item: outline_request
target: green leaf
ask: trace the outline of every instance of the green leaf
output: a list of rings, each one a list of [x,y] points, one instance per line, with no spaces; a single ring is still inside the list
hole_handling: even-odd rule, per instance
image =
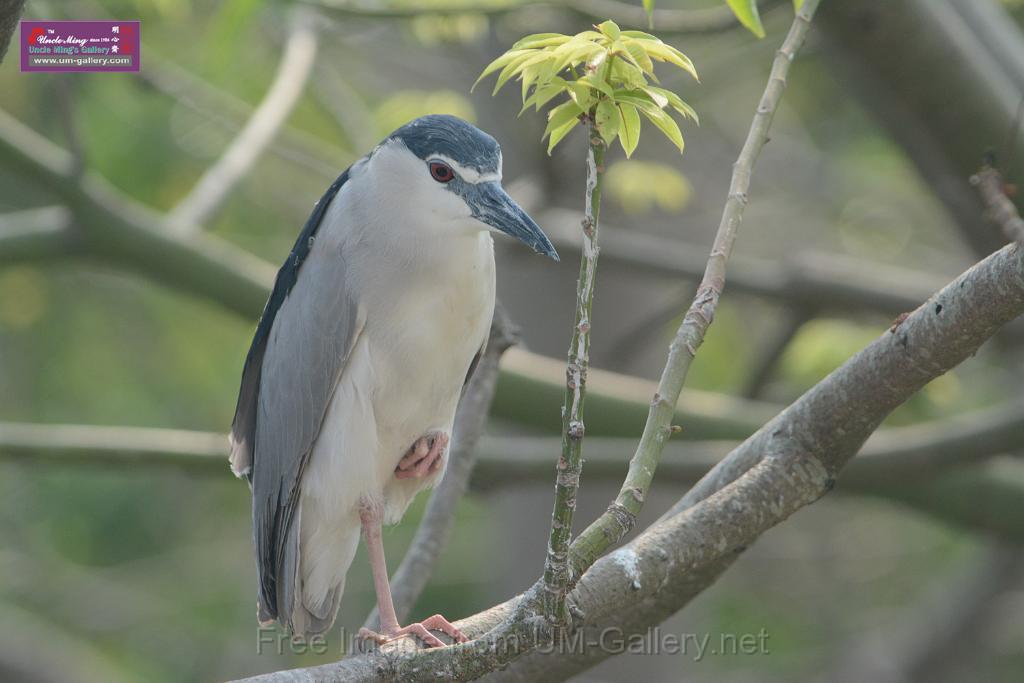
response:
[[[619,27],[613,20],[607,20],[596,26],[596,27],[600,32],[613,41],[618,39],[621,32]]]
[[[576,82],[587,86],[592,89],[596,90],[609,97],[614,97],[612,88],[604,81],[594,76],[589,75],[579,78]]]
[[[473,85],[471,91],[475,88],[477,84],[487,76],[492,73],[508,65],[511,61],[524,54],[530,54],[526,51],[510,50],[492,61],[484,70]]]
[[[655,4],[655,0],[642,0],[642,4],[648,18],[648,24],[649,28],[653,29],[654,25],[654,21],[653,14]],[[800,0],[793,0],[798,1]]]
[[[619,141],[628,159],[637,146],[640,133],[640,119],[635,107],[625,103],[616,103],[620,118]]]
[[[608,78],[612,83],[617,82],[623,85],[629,89],[644,87],[647,83],[641,70],[637,67],[622,59],[612,61],[611,71]]]
[[[570,96],[577,104],[582,111],[589,111],[591,107],[595,104],[599,94],[599,91],[592,89],[588,84],[578,81],[567,81],[565,87],[569,90]]]
[[[656,88],[652,86],[648,86],[641,89],[650,97],[654,104],[663,109],[665,107],[669,104],[669,98],[663,93],[661,88]]]
[[[553,149],[579,122],[577,119],[573,119],[562,126],[551,131],[550,134],[547,153],[550,155]]]
[[[539,48],[559,45],[570,40],[571,36],[555,33],[540,33],[526,36],[512,45],[511,50],[526,49],[535,49]]]
[[[646,73],[654,77],[653,71],[654,67],[653,63],[644,47],[639,43],[635,41],[631,41],[628,43],[618,43],[625,49],[625,55],[629,61]]]
[[[695,110],[685,102],[675,93],[667,89],[651,86],[642,89],[650,96],[654,99],[654,93],[661,95],[667,99],[669,105],[682,115],[691,119],[695,122],[699,124],[699,118]]]
[[[649,40],[644,46],[649,56],[660,61],[671,63],[686,71],[699,81],[697,73],[692,61],[677,49],[660,41],[654,42]]]
[[[597,105],[595,115],[595,124],[600,134],[606,145],[610,145],[615,139],[619,132],[621,124],[621,119],[616,106],[611,100],[603,99]]]
[[[544,61],[550,58],[549,54],[532,51],[526,51],[526,53],[515,58],[505,66],[498,77],[492,95],[496,94],[507,81],[527,66]]]
[[[653,41],[662,42],[657,37],[645,32],[634,30],[621,31],[620,37],[638,40]]]
[[[765,37],[765,32],[759,16],[756,0],[726,0],[726,2],[742,25],[744,26],[759,38]]]
[[[538,88],[524,101],[523,106],[519,113],[520,116],[529,106],[534,106],[537,111],[555,97],[565,91],[565,81],[559,77],[555,77],[549,84]]]
[[[682,154],[684,148],[684,143],[682,135],[677,125],[670,115],[660,109],[651,110],[646,108],[640,109],[645,116],[656,126],[674,143]]]
[[[548,123],[542,138],[547,136],[570,121],[577,121],[583,111],[574,101],[569,100],[551,110],[548,115]]]

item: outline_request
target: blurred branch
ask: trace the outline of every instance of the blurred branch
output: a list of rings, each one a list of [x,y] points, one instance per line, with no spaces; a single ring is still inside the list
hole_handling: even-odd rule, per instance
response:
[[[990,469],[986,463],[1003,454],[1024,450],[1020,425],[1024,418],[1024,405],[1012,404],[940,420],[876,432],[843,473],[836,490],[847,495],[867,495],[903,504],[949,523],[997,534],[1024,544],[1024,519],[1009,512],[1024,507],[1024,462],[1017,458],[1005,466]],[[23,461],[35,465],[130,469],[143,472],[155,467],[183,468],[199,476],[225,476],[227,435],[171,429],[23,423],[0,423],[0,460]],[[548,484],[552,467],[551,454],[560,447],[558,437],[482,437],[468,459],[476,459],[471,481],[473,489],[484,493],[504,488]],[[679,487],[695,483],[737,446],[729,441],[669,443],[659,469],[659,483]],[[588,439],[587,466],[590,480],[620,482],[634,439],[594,437]],[[453,453],[451,468],[470,451],[459,445],[459,453]],[[438,514],[445,509],[431,501],[424,521],[436,505]]]
[[[28,459],[34,462],[66,465],[135,466],[169,465],[186,467],[199,472],[229,472],[227,461],[227,438],[226,434],[156,428],[117,427],[53,424],[8,423],[0,421],[0,458]]]
[[[70,213],[66,208],[59,206],[49,206],[9,213],[0,215],[0,265],[23,261],[50,258],[63,255],[73,250],[74,232]]]
[[[967,182],[985,152],[993,148],[999,157],[1024,159],[1024,138],[1019,133],[1018,110],[1024,89],[1024,33],[1005,7],[995,0],[861,0],[857,2],[830,2],[822,12],[821,24],[829,39],[821,43],[846,71],[842,74],[844,86],[851,89],[909,156],[923,179],[953,216],[965,240],[979,257],[1001,246],[1006,240],[984,217],[984,205]],[[945,105],[951,92],[957,93],[958,106],[953,110]],[[942,78],[935,78],[935,64],[943,64]]]
[[[7,52],[12,37],[18,27],[20,18],[25,4],[25,0],[8,0],[0,5],[0,63],[2,63]]]
[[[495,16],[547,7],[568,11],[589,19],[611,19],[626,27],[648,28],[648,19],[643,7],[616,0],[578,0],[561,2],[548,0],[476,5],[467,3],[462,4],[438,5],[427,4],[419,7],[413,5],[377,6],[331,0],[303,0],[322,9],[325,14],[334,16],[385,19],[398,19],[429,15],[485,14]],[[654,26],[661,32],[682,33],[713,33],[731,29],[740,25],[727,5],[698,9],[667,9],[655,8],[653,15]]]
[[[182,105],[215,122],[225,129],[233,132],[242,129],[238,122],[251,120],[255,109],[247,102],[223,90],[172,62],[150,52],[147,56],[147,68],[140,72],[140,77]],[[338,175],[337,160],[347,158],[345,151],[303,130],[291,128],[285,125],[279,134],[280,142],[270,142],[270,150],[279,156],[332,180]]]
[[[751,371],[742,392],[743,396],[753,399],[758,398],[762,393],[765,386],[770,380],[777,365],[792,341],[806,323],[813,319],[814,315],[812,311],[806,309],[796,308],[784,313],[777,327],[768,339],[755,352]]]
[[[518,341],[518,332],[499,304],[496,308],[486,348],[461,398],[453,431],[452,450],[444,477],[434,490],[413,540],[392,580],[392,598],[400,622],[405,620],[432,575],[438,558],[446,544],[455,521],[456,509],[468,486],[478,455],[478,443],[483,433],[496,388],[500,358],[507,349]],[[373,630],[380,628],[376,607],[368,617],[363,627]]]
[[[959,571],[941,586],[928,591],[922,601],[904,610],[896,628],[873,628],[858,642],[843,648],[844,654],[835,668],[820,679],[824,683],[857,683],[870,680],[879,683],[907,683],[938,680],[948,673],[952,653],[972,652],[976,660],[987,655],[984,650],[974,651],[970,644],[981,645],[980,633],[993,609],[1024,580],[1024,554],[1019,547],[997,545],[987,549],[978,560],[971,557],[969,569]]]
[[[757,296],[790,304],[815,308],[877,312],[891,316],[915,308],[944,282],[936,276],[854,259],[819,253],[806,253],[783,262],[737,257],[731,260],[729,291]],[[641,270],[648,274],[695,280],[702,278],[706,262],[700,254],[705,250],[694,245],[616,226],[605,226],[602,239],[602,257],[605,261]],[[540,213],[538,218],[559,251],[580,251],[580,242],[573,229],[573,213],[555,209]]]
[[[108,262],[151,278],[180,291],[190,292],[254,319],[261,313],[275,270],[263,261],[211,235],[197,234],[187,238],[171,232],[160,215],[126,196],[101,177],[87,171],[79,177],[75,173],[74,161],[69,154],[0,110],[0,158],[23,177],[37,182],[57,195],[71,211],[78,239],[74,246],[75,254]]]
[[[239,133],[215,164],[208,168],[189,194],[169,213],[168,222],[178,230],[186,232],[207,221],[241,179],[249,173],[257,160],[274,139],[299,100],[312,72],[317,50],[317,37],[313,22],[306,12],[294,11],[291,15],[289,32],[275,78],[262,101]]]
[[[1016,207],[1007,195],[1003,178],[1000,172],[992,166],[985,164],[970,180],[977,188],[984,202],[989,216],[1002,231],[1006,238],[1012,241],[1024,242],[1024,220],[1020,216]]]
[[[701,282],[669,349],[669,354],[656,392],[653,396],[644,430],[618,495],[605,512],[575,538],[569,552],[570,586],[574,583],[595,560],[632,530],[654,477],[665,442],[671,437],[673,413],[691,364],[713,320],[726,280],[727,263],[732,251],[747,203],[753,167],[767,139],[770,126],[783,94],[789,69],[805,39],[819,0],[805,0],[773,62],[768,81],[753,118],[748,134],[734,166],[727,199]]]
[[[333,65],[321,63],[315,66],[316,75],[312,82],[312,94],[331,115],[335,123],[342,131],[354,149],[370,149],[378,142],[372,113],[361,96],[346,80]]]

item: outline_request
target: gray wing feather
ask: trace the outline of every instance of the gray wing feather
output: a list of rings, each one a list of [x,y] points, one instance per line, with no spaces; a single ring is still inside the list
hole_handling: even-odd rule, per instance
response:
[[[312,254],[304,266],[304,273],[280,311],[264,358],[258,405],[252,485],[253,489],[254,531],[261,578],[261,602],[266,615],[288,620],[294,609],[298,566],[297,547],[299,535],[293,524],[299,502],[301,478],[335,388],[360,331],[357,304],[345,291],[344,266],[337,252],[330,254]]]
[[[348,177],[347,170],[331,187],[317,205],[278,276],[247,356],[231,438],[231,465],[236,474],[248,477],[253,491],[253,522],[259,578],[259,620],[279,619],[294,630],[305,625],[291,623],[302,595],[296,595],[299,575],[298,512],[301,477],[336,386],[361,329],[358,306],[345,285],[345,263],[340,250],[314,249],[314,241],[328,207]]]

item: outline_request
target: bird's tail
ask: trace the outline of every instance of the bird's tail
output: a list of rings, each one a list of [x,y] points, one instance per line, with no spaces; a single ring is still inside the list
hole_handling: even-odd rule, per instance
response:
[[[360,536],[359,522],[342,528],[321,522],[303,524],[304,505],[300,504],[288,535],[279,575],[277,619],[284,627],[296,635],[309,636],[326,632],[334,623],[344,589],[346,573],[354,558]],[[315,514],[312,510],[304,510],[307,514]]]

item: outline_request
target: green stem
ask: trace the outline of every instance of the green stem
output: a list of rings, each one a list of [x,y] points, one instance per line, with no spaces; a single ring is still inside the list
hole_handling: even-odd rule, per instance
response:
[[[569,583],[568,549],[582,466],[583,413],[590,344],[591,312],[598,255],[598,225],[605,146],[591,118],[588,125],[589,147],[587,162],[587,185],[584,217],[582,221],[583,245],[577,290],[576,313],[569,350],[562,418],[562,452],[557,467],[555,498],[549,543],[544,572],[543,612],[550,623],[564,623],[565,598]]]
[[[734,168],[728,197],[702,281],[670,347],[669,353],[657,390],[650,404],[647,422],[619,493],[605,512],[579,535],[573,543],[566,562],[570,573],[570,587],[606,551],[625,536],[635,525],[661,457],[664,446],[671,434],[673,413],[691,364],[713,318],[726,280],[726,267],[745,210],[753,165],[768,138],[770,125],[785,88],[788,70],[803,42],[819,0],[805,0],[773,63],[771,73],[743,147]]]

